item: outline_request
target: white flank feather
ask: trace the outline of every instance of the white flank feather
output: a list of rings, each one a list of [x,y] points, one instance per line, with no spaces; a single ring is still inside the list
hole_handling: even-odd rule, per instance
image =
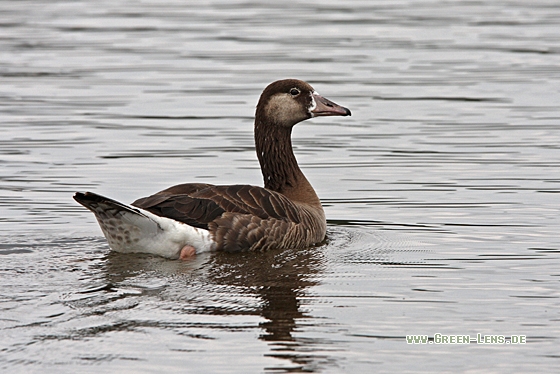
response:
[[[125,253],[149,253],[173,259],[179,258],[181,250],[186,245],[194,247],[197,254],[215,250],[216,245],[208,230],[193,227],[184,223],[167,218],[158,216],[142,209],[108,199],[102,202],[90,202],[87,207],[94,212],[102,230],[112,250]]]

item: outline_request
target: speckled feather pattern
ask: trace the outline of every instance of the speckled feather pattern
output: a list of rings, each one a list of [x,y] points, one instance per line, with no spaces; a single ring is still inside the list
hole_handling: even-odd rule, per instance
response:
[[[74,196],[75,200],[93,212],[98,220],[101,229],[109,244],[110,248],[118,252],[127,253],[150,253],[169,258],[178,258],[181,250],[185,245],[193,246],[197,253],[216,250],[216,244],[212,239],[208,230],[196,228],[172,219],[155,215],[150,212],[130,206],[91,192],[84,193],[78,193]]]

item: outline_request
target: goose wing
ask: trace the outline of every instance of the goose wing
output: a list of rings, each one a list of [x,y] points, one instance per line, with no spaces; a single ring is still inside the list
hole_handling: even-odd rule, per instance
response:
[[[301,219],[298,213],[298,207],[282,194],[260,187],[248,185],[239,185],[219,186],[204,184],[183,184],[165,190],[148,197],[136,200],[132,205],[149,211],[159,216],[167,217],[187,224],[196,227],[208,229],[210,223],[218,219],[240,215],[246,215],[265,220],[271,219],[295,223],[299,223]]]

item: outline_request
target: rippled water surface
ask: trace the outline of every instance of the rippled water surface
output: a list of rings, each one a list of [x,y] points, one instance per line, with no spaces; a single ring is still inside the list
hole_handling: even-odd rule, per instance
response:
[[[119,373],[398,372],[555,372],[560,365],[560,149],[560,7],[557,1],[310,1],[279,3],[244,1],[120,1],[0,1],[0,370],[7,373]],[[274,251],[262,254],[210,254],[186,262],[111,253],[92,215],[72,200],[73,191],[91,190],[127,202],[181,182],[238,183],[262,184],[252,140],[252,115],[260,92],[270,82],[287,76],[307,80],[323,95],[351,109],[354,116],[312,119],[297,126],[293,143],[301,166],[323,200],[329,223],[327,243],[304,251]],[[527,344],[406,344],[406,334],[526,335]]]

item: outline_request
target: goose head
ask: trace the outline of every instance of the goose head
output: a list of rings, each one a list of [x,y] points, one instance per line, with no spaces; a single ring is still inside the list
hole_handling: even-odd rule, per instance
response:
[[[323,97],[316,92],[311,85],[303,81],[295,79],[286,79],[274,82],[267,86],[263,92],[257,105],[256,118],[257,122],[264,123],[271,125],[290,128],[302,121],[313,117],[322,116],[351,116],[350,110],[335,103]]]

